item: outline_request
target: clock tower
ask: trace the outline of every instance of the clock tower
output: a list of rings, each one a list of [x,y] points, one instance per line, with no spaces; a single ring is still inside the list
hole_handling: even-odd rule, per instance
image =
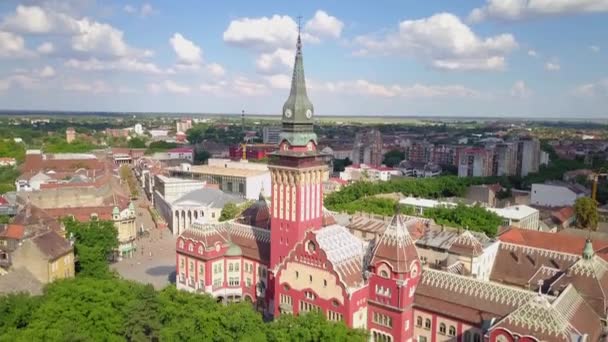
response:
[[[313,130],[314,114],[314,108],[307,94],[303,64],[302,45],[299,33],[290,93],[283,107],[282,116],[282,130],[279,140],[279,150],[270,156],[269,166],[271,173],[272,188],[271,215],[271,247],[270,264],[271,270],[285,258],[292,249],[294,245],[303,239],[306,231],[320,228],[322,224],[323,211],[322,182],[327,172],[327,165],[322,156],[317,150],[317,137]]]

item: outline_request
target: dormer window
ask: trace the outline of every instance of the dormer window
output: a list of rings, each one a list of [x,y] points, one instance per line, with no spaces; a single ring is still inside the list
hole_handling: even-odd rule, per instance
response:
[[[389,278],[389,275],[387,271],[385,270],[380,270],[379,275],[384,278]]]
[[[181,240],[179,242],[179,248],[182,249],[184,248],[184,242],[185,241]]]
[[[316,248],[316,246],[314,242],[310,241],[309,241],[307,245],[307,251],[311,254],[315,252]]]

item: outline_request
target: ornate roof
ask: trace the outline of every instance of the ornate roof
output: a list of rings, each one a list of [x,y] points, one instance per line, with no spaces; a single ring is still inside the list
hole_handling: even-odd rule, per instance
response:
[[[335,224],[312,232],[320,248],[325,254],[328,260],[332,265],[340,280],[344,285],[347,290],[358,288],[364,284],[363,273],[363,260],[367,246],[368,245],[351,234],[345,227]]]
[[[457,238],[453,240],[451,245],[448,250],[451,252],[459,255],[476,256],[483,255],[484,249],[480,241],[467,230],[466,230],[457,237]]]
[[[404,273],[409,272],[410,265],[414,260],[418,260],[418,254],[414,242],[409,233],[408,228],[408,224],[417,224],[417,221],[409,218],[403,215],[395,215],[376,243],[372,251],[371,266],[381,262],[386,262],[391,266],[394,273]]]
[[[458,294],[472,296],[478,299],[497,304],[505,305],[513,307],[518,307],[524,304],[537,295],[535,292],[525,290],[493,282],[480,280],[470,277],[463,276],[452,273],[425,268],[422,277],[421,283],[426,285],[436,287],[452,294],[450,295]]]
[[[500,328],[505,328],[522,336],[529,335],[533,336],[540,340],[565,341],[581,340],[582,335],[588,334],[589,341],[596,341],[601,333],[601,320],[585,302],[573,286],[569,285],[555,301],[549,297],[538,295],[514,311],[499,322],[491,329]]]
[[[207,223],[201,219],[197,219],[191,224],[190,228],[185,230],[180,236],[183,238],[202,243],[206,249],[212,248],[217,243],[226,244],[230,242],[228,232],[225,228],[224,224]]]

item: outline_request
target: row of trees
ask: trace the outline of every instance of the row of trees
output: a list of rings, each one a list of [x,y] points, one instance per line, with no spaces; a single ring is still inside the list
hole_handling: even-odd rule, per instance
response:
[[[12,166],[0,166],[0,194],[11,191],[15,190],[15,180],[19,177],[20,173],[16,167]]]
[[[209,296],[192,294],[177,290],[172,285],[157,293],[152,286],[113,278],[98,279],[90,277],[78,277],[74,279],[56,282],[47,287],[43,296],[33,297],[22,294],[0,297],[0,340],[9,341],[221,341],[366,341],[368,336],[362,331],[348,329],[343,323],[335,324],[328,322],[319,313],[296,316],[285,315],[270,323],[264,323],[262,316],[247,303],[221,305]]]
[[[311,314],[295,317],[286,315],[270,323],[265,323],[261,314],[255,311],[249,303],[222,305],[211,297],[178,291],[172,285],[158,292],[151,286],[120,279],[109,270],[107,260],[118,245],[116,229],[111,221],[93,221],[85,223],[67,219],[65,223],[68,234],[75,240],[75,250],[77,257],[77,278],[59,281],[46,286],[43,296],[32,296],[21,294],[0,297],[0,341],[220,341],[367,341],[367,335],[364,331],[348,329],[343,323],[332,324],[319,314]]]

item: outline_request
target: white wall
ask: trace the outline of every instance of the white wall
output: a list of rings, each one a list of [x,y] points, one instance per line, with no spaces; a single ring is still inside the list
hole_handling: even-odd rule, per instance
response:
[[[499,244],[498,240],[491,245],[485,248],[483,254],[473,259],[472,266],[472,273],[476,273],[476,279],[488,281],[491,273],[496,256],[498,251]]]
[[[585,195],[583,194],[578,195],[568,188],[564,186],[545,184],[533,184],[531,194],[531,204],[534,205],[555,207],[560,206],[572,206],[578,197],[582,197]]]

